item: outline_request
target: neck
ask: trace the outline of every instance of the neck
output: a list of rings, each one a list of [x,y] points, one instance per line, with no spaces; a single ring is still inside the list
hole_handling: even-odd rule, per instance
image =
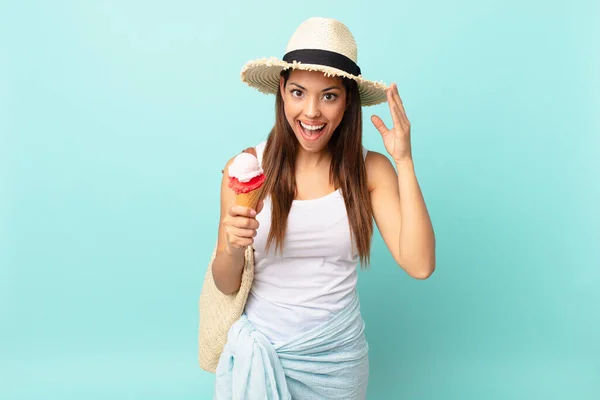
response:
[[[301,169],[311,169],[321,167],[328,165],[331,159],[331,155],[327,148],[325,148],[319,152],[310,152],[299,146],[298,152],[296,158],[296,168]]]

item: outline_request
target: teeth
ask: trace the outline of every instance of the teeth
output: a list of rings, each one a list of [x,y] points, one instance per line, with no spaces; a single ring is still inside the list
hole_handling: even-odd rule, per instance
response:
[[[317,126],[307,125],[302,122],[300,122],[301,126],[305,129],[310,130],[318,130],[322,129],[325,125],[326,124],[319,125]]]

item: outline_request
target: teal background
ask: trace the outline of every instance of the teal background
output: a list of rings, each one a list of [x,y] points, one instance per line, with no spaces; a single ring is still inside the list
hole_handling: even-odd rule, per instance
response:
[[[359,45],[359,64],[367,78],[397,83],[412,126],[414,163],[437,233],[437,271],[428,281],[413,280],[395,266],[378,233],[374,239],[371,270],[360,274],[359,290],[371,349],[370,399],[599,399],[600,395],[600,264],[598,257],[600,133],[600,30],[597,26],[600,7],[591,1],[313,1],[291,2],[105,1],[1,1],[0,11],[0,399],[210,399],[215,378],[197,366],[197,299],[217,230],[221,168],[233,154],[264,139],[273,122],[273,99],[240,83],[239,72],[245,61],[264,56],[281,56],[291,32],[305,19],[314,15],[338,18],[350,27]],[[365,109],[365,146],[384,153],[383,142],[367,118],[374,112],[391,122],[386,104]]]

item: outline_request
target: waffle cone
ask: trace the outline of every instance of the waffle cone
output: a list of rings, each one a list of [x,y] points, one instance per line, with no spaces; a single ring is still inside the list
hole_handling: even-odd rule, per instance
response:
[[[260,188],[259,188],[247,193],[243,193],[237,194],[236,199],[236,204],[244,206],[256,210],[256,208],[260,199]]]

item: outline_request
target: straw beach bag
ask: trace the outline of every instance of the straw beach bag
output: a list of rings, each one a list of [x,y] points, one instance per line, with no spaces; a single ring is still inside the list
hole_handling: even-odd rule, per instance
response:
[[[254,276],[254,250],[252,246],[248,246],[245,253],[245,261],[240,288],[235,294],[225,295],[216,287],[212,274],[212,264],[216,255],[216,247],[213,253],[205,275],[199,301],[199,365],[204,370],[215,373],[220,356],[227,341],[228,332],[233,323],[238,320],[243,312]]]

